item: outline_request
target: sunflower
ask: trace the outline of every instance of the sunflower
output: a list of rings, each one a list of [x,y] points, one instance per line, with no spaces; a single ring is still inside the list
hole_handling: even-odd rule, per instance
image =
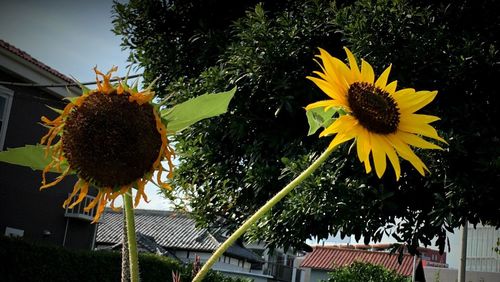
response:
[[[92,91],[83,87],[83,94],[69,103],[53,121],[44,116],[40,119],[49,130],[41,140],[41,144],[46,146],[45,155],[51,160],[42,173],[42,189],[52,187],[58,183],[67,175],[74,172],[79,176],[71,194],[62,206],[72,208],[84,199],[91,185],[98,189],[98,195],[83,209],[87,212],[97,206],[94,222],[98,221],[107,203],[114,207],[114,201],[118,196],[130,191],[132,187],[138,188],[134,203],[136,207],[141,199],[148,201],[144,190],[147,182],[152,181],[153,172],[157,171],[157,184],[163,188],[170,189],[169,185],[161,180],[162,172],[166,171],[161,162],[166,159],[168,166],[168,177],[171,178],[173,166],[172,160],[173,152],[166,137],[167,131],[160,118],[157,109],[151,103],[155,93],[149,88],[140,92],[134,87],[130,87],[122,80],[116,86],[110,83],[111,75],[118,69],[114,66],[106,75],[94,68],[98,88]],[[46,173],[50,171],[56,171],[62,173],[52,181],[47,181]],[[71,202],[78,193],[77,199],[72,203]],[[102,82],[98,79],[102,76]]]
[[[425,175],[425,171],[429,171],[423,162],[414,152],[410,146],[426,149],[442,149],[421,137],[428,137],[446,143],[444,139],[440,137],[430,123],[440,119],[435,116],[414,113],[427,105],[436,97],[438,91],[417,91],[411,88],[397,90],[397,81],[388,82],[388,77],[391,70],[391,64],[376,80],[372,66],[362,59],[360,69],[355,57],[348,49],[344,47],[350,67],[321,48],[319,57],[322,63],[317,61],[322,70],[313,72],[319,77],[307,77],[328,95],[330,99],[309,104],[305,110],[322,107],[327,110],[333,107],[343,109],[346,114],[342,115],[320,133],[320,137],[335,135],[329,146],[331,148],[355,138],[358,158],[364,165],[367,173],[371,172],[370,154],[371,155],[377,176],[381,178],[387,167],[386,159],[388,158],[394,169],[397,181],[400,177],[401,170],[398,156],[410,162],[420,174]]]

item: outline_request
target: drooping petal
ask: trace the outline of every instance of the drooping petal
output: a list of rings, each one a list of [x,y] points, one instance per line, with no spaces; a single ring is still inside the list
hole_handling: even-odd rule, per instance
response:
[[[395,174],[396,178],[396,181],[398,181],[401,175],[401,169],[398,156],[397,155],[389,140],[384,136],[385,137],[380,140],[384,143],[381,144],[385,147],[385,152],[389,159],[394,169]]]
[[[381,140],[381,136],[377,135],[372,135],[371,141],[372,143],[372,151],[373,157],[376,173],[379,178],[381,178],[384,173],[386,169],[386,156],[383,144]]]
[[[361,128],[358,135],[356,139],[357,152],[360,162],[364,163],[366,172],[367,173],[371,172],[371,169],[369,156],[371,151],[370,134],[363,128]]]
[[[421,160],[413,151],[408,145],[400,140],[398,136],[397,136],[393,134],[391,135],[387,135],[388,140],[390,141],[392,145],[396,150],[399,155],[404,159],[410,162],[417,170],[420,174],[424,176],[425,174],[425,170],[429,171],[428,170],[424,163]]]
[[[399,132],[398,135],[401,139],[404,142],[412,146],[425,149],[434,149],[443,150],[442,148],[421,138],[414,134],[410,133],[403,132]]]

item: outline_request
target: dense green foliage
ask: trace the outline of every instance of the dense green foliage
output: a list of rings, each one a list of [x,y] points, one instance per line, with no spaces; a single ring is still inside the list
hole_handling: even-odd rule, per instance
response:
[[[120,252],[96,251],[71,251],[60,247],[35,244],[17,239],[12,239],[0,236],[0,257],[3,258],[0,267],[0,276],[3,281],[97,281],[120,281],[121,273],[121,256]],[[172,271],[180,273],[182,281],[191,281],[192,270],[190,266],[185,267],[175,260],[157,255],[140,253],[139,258],[141,281],[172,281]],[[230,278],[215,272],[210,272],[203,281],[224,282],[243,282],[247,280]]]
[[[411,253],[418,244],[430,245],[433,238],[443,251],[446,240],[446,232],[468,220],[473,223],[482,222],[500,226],[499,188],[500,176],[500,135],[496,121],[500,119],[496,78],[500,75],[499,26],[498,1],[397,1],[381,0],[339,1],[335,4],[328,1],[281,1],[254,6],[254,1],[235,1],[233,13],[226,13],[224,1],[132,1],[128,4],[116,4],[115,32],[123,36],[123,45],[132,49],[132,58],[145,68],[147,79],[160,76],[159,91],[174,103],[208,92],[224,91],[237,84],[238,90],[226,115],[197,124],[176,137],[175,144],[180,162],[175,178],[176,190],[188,201],[198,222],[203,225],[224,225],[234,228],[309,164],[328,144],[329,138],[317,140],[317,135],[307,137],[307,123],[303,107],[311,102],[324,99],[324,94],[304,78],[319,68],[312,60],[320,46],[339,58],[346,58],[341,48],[346,45],[357,55],[368,60],[379,74],[390,62],[394,65],[390,79],[397,79],[400,87],[440,91],[436,101],[422,112],[443,117],[435,125],[449,142],[445,151],[417,151],[433,173],[423,178],[406,162],[402,162],[403,177],[397,183],[390,168],[381,180],[372,174],[367,175],[348,145],[342,146],[322,168],[283,201],[249,235],[266,241],[272,246],[291,246],[301,248],[305,239],[313,237],[323,238],[336,233],[377,240],[386,232],[410,246]],[[211,13],[198,13],[209,6]]]
[[[333,272],[329,273],[329,279],[325,282],[350,282],[354,281],[375,282],[409,282],[411,279],[401,275],[393,271],[387,269],[382,266],[359,262],[354,262],[352,265],[335,269]]]

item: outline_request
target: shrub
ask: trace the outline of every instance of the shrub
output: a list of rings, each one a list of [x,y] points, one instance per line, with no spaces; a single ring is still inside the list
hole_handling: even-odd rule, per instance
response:
[[[70,250],[57,246],[36,244],[23,240],[0,237],[0,256],[3,261],[0,265],[0,276],[3,281],[49,281],[53,282],[60,281],[68,282],[73,281],[120,281],[121,275],[121,256],[120,252],[100,251],[80,251]],[[191,281],[191,267],[183,265],[173,259],[152,254],[139,254],[139,262],[141,273],[141,281],[172,281],[172,272],[180,272],[183,281]],[[217,272],[210,272],[204,281],[213,282],[242,282],[246,280],[227,277]]]
[[[339,268],[330,273],[327,282],[350,282],[354,281],[375,282],[410,282],[409,278],[401,275],[392,270],[390,270],[382,266],[359,262],[355,262],[349,266]]]

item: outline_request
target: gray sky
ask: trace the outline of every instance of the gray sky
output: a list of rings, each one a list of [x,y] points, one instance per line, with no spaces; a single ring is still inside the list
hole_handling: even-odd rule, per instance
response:
[[[71,0],[20,0],[14,1],[0,0],[0,38],[21,49],[37,59],[66,75],[71,75],[82,81],[93,81],[95,77],[92,72],[92,68],[96,65],[102,70],[107,70],[114,65],[119,66],[119,74],[126,74],[126,59],[129,52],[121,51],[120,38],[111,32],[112,26],[111,18],[112,0],[89,0],[85,1]]]
[[[72,76],[81,82],[94,81],[95,75],[92,70],[96,64],[101,71],[107,71],[114,65],[119,67],[117,74],[121,76],[126,74],[128,52],[121,50],[119,37],[112,32],[112,0],[21,0],[12,1],[0,0],[0,39],[6,41],[47,65],[68,76]],[[146,187],[148,196],[151,201],[148,205],[142,201],[139,208],[156,209],[168,209],[168,201],[157,195],[158,188],[151,184]]]

